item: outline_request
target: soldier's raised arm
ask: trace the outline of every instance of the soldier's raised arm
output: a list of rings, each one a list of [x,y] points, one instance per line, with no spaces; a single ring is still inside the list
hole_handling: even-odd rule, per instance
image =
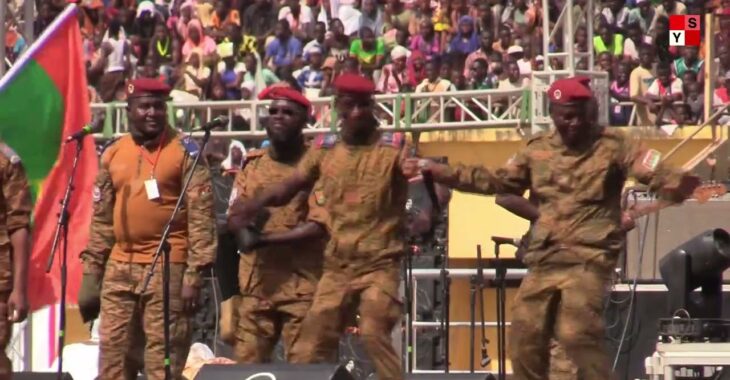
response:
[[[504,167],[495,170],[491,170],[481,166],[457,165],[451,166],[417,158],[409,158],[404,161],[403,166],[404,174],[408,177],[412,177],[424,171],[428,171],[432,174],[434,181],[463,192],[489,195],[502,193],[521,194],[530,187],[530,176],[529,157],[525,151],[521,151],[511,158]]]
[[[243,228],[250,223],[264,207],[276,207],[285,205],[300,191],[310,187],[320,177],[320,170],[319,165],[324,152],[316,146],[308,150],[305,156],[299,164],[296,172],[291,176],[280,183],[268,189],[255,198],[244,201],[239,200],[232,204],[229,210],[229,217],[228,222],[230,228],[235,229]]]

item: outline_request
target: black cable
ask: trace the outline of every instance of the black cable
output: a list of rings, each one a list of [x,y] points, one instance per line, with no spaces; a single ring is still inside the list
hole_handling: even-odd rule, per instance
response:
[[[638,280],[642,265],[645,248],[645,244],[648,233],[649,216],[647,216],[642,229],[640,232],[638,267],[629,290],[630,294],[629,307],[619,342],[614,359],[612,370],[615,371],[618,364],[618,360],[622,353],[622,349],[626,340],[629,325],[633,325],[635,321],[635,317],[634,306],[636,298],[636,293]]]

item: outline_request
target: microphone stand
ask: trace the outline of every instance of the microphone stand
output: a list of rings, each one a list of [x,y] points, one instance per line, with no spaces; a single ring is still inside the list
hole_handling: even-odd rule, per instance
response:
[[[65,342],[66,316],[67,263],[68,251],[68,230],[70,215],[68,210],[71,196],[74,189],[73,185],[78,163],[83,146],[83,138],[76,140],[76,148],[71,171],[67,184],[63,200],[60,202],[61,209],[58,215],[58,219],[51,250],[46,267],[46,273],[50,273],[55,257],[56,250],[61,237],[63,238],[60,267],[61,275],[60,304],[58,342],[58,357],[57,380],[61,380],[63,372],[63,350]]]
[[[448,238],[442,239],[437,238],[437,247],[441,252],[441,260],[440,279],[442,286],[441,292],[442,294],[442,303],[441,307],[442,315],[440,327],[441,329],[441,341],[443,345],[443,356],[445,373],[449,373],[450,364],[449,359],[450,354],[449,349],[450,338],[449,334],[450,326],[450,285],[451,281],[448,269]],[[421,171],[423,181],[432,204],[432,211],[434,221],[433,225],[440,225],[444,217],[438,197],[436,192],[433,178],[431,172],[427,171]]]
[[[169,287],[170,277],[170,246],[167,240],[169,237],[171,226],[183,204],[186,192],[211,135],[211,128],[202,128],[204,132],[203,140],[194,159],[191,169],[184,181],[181,191],[174,209],[163,231],[160,241],[149,270],[143,284],[142,291],[142,295],[146,292],[160,257],[163,256],[163,310],[164,358],[165,380],[172,380],[171,366],[170,327],[170,291]]]
[[[498,349],[498,360],[499,364],[498,369],[498,380],[506,380],[506,346],[505,306],[506,292],[505,285],[506,270],[501,263],[499,258],[501,242],[495,242],[495,259],[494,263],[495,275],[494,283],[496,288],[497,296],[497,305]]]
[[[482,258],[481,245],[477,245],[477,279],[481,327],[481,361],[480,363],[482,368],[486,367],[492,361],[488,354],[487,348],[490,341],[489,341],[486,336],[484,302],[484,295],[485,281],[483,273],[483,263]]]

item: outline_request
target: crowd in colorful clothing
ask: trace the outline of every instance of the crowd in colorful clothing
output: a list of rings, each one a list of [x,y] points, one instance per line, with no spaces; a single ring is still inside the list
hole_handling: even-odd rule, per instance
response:
[[[379,93],[433,92],[494,89],[514,90],[528,87],[532,70],[543,70],[546,64],[558,69],[565,65],[560,59],[545,63],[542,38],[544,11],[553,25],[565,5],[565,0],[549,0],[549,9],[543,9],[543,1],[531,0],[154,0],[80,0],[85,59],[95,102],[123,101],[125,84],[136,77],[159,77],[175,88],[173,98],[181,100],[252,100],[265,86],[284,81],[312,98],[331,94],[334,77],[351,71],[372,78]],[[714,106],[730,102],[730,0],[594,0],[593,69],[586,58],[576,60],[576,68],[609,72],[610,84],[610,121],[612,125],[696,124],[703,121],[705,60],[716,60]],[[669,46],[669,15],[708,13],[716,14],[714,54],[711,58],[705,40],[699,48]],[[587,0],[574,0],[572,12],[577,31],[573,42],[577,53],[588,50],[586,12]],[[37,34],[65,5],[67,0],[42,0],[34,26]],[[25,48],[25,41],[12,20],[8,22],[6,49],[11,60]],[[550,51],[564,50],[562,34],[558,33],[549,46]]]

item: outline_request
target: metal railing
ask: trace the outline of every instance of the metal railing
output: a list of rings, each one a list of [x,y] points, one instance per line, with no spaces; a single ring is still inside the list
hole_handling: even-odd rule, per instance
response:
[[[526,114],[523,109],[524,89],[514,90],[490,90],[395,94],[375,95],[375,111],[383,130],[400,130],[423,131],[473,129],[515,126],[524,121]],[[169,102],[168,107],[168,116],[171,124],[184,130],[189,130],[220,115],[227,115],[232,121],[224,131],[217,131],[215,135],[248,139],[264,138],[263,124],[270,101],[249,100],[247,101],[217,101]],[[120,135],[128,132],[126,113],[126,103],[119,102],[105,104],[95,103],[91,105],[93,113],[106,115],[105,132],[96,135],[99,137]],[[315,121],[306,128],[305,134],[318,134],[336,130],[336,116],[333,97],[311,99]],[[249,125],[245,130],[235,130],[233,120],[236,116]]]

